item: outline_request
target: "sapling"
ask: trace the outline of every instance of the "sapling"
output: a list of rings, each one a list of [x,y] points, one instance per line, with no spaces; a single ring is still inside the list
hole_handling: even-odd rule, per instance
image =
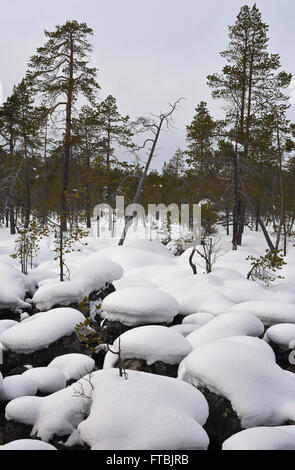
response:
[[[48,227],[38,223],[38,219],[32,219],[29,223],[27,228],[23,227],[18,229],[18,236],[15,241],[16,244],[14,253],[9,256],[15,259],[19,259],[21,265],[21,269],[24,274],[28,274],[28,265],[32,270],[33,266],[33,259],[37,254],[40,248],[40,240],[44,237],[48,236],[49,232]]]
[[[246,258],[247,261],[251,261],[252,266],[247,275],[247,279],[256,280],[260,280],[269,286],[271,282],[275,281],[277,279],[283,279],[284,277],[277,274],[277,270],[281,270],[286,263],[282,254],[281,255],[282,250],[271,250],[267,249],[264,256],[256,257],[251,255]]]

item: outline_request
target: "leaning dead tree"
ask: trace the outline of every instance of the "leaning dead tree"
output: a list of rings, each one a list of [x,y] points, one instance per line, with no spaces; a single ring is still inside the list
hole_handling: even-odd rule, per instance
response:
[[[146,162],[138,184],[136,192],[133,201],[133,205],[138,203],[143,190],[145,181],[155,152],[160,134],[165,126],[167,130],[172,127],[172,116],[182,98],[180,98],[172,104],[170,104],[170,111],[163,113],[152,118],[140,117],[135,124],[138,134],[142,134],[147,132],[151,133],[151,137],[147,138],[144,142],[142,146],[137,148],[137,150],[143,149],[149,144],[150,146],[148,154],[148,158]],[[125,219],[125,225],[119,241],[119,246],[123,245],[129,228],[135,215],[128,215]]]

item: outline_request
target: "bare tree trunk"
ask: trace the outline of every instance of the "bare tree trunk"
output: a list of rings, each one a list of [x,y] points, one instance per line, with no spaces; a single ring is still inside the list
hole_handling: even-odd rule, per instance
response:
[[[67,202],[67,195],[69,180],[69,165],[71,150],[71,124],[72,104],[73,82],[74,50],[73,41],[71,37],[70,57],[69,62],[69,77],[67,93],[66,116],[66,124],[64,144],[64,152],[63,169],[62,184],[61,207],[61,217],[62,219],[61,224],[62,230],[66,231],[67,225],[67,215],[68,211]]]
[[[282,160],[282,154],[280,138],[279,131],[279,127],[277,123],[277,143],[279,162],[279,171],[280,193],[280,220],[277,235],[276,243],[275,247],[277,251],[279,248],[280,241],[282,229],[285,225],[285,219],[284,198],[284,190],[283,181]]]
[[[134,199],[132,204],[136,204],[139,201],[144,185],[149,169],[157,144],[163,124],[164,123],[169,124],[169,118],[175,110],[180,100],[179,98],[171,107],[171,110],[165,114],[161,114],[159,117],[159,123],[147,123],[142,125],[148,129],[153,129],[154,137],[153,139],[147,139],[144,145],[148,141],[152,143],[148,159],[145,166],[143,173],[140,179]],[[134,217],[135,216],[128,216],[125,221],[125,225],[119,241],[119,246],[123,245],[129,228]]]

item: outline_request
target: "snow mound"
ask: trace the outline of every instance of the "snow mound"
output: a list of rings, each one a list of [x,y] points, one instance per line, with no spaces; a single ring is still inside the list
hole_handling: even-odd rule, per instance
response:
[[[128,288],[118,291],[113,292],[104,299],[102,305],[102,311],[101,316],[109,320],[113,321],[117,320],[126,325],[133,326],[152,323],[171,323],[174,317],[178,314],[179,306],[177,302],[173,297],[166,293],[154,288],[136,287],[138,288]]]
[[[88,373],[92,372],[95,367],[95,361],[90,357],[84,354],[74,353],[64,354],[53,359],[48,366],[48,368],[53,368],[58,369],[63,372],[67,380],[78,380],[84,376]]]
[[[273,426],[282,424],[295,419],[295,381],[293,376],[282,369],[269,357],[262,353],[255,347],[235,341],[226,341],[222,340],[202,346],[191,353],[183,360],[179,367],[179,378],[193,384],[198,387],[206,387],[211,391],[229,400],[240,419],[243,428],[262,426]]]
[[[280,303],[263,301],[251,301],[245,302],[232,306],[232,311],[239,312],[239,311],[248,312],[253,314],[261,320],[265,325],[270,326],[279,323],[295,323],[295,305],[287,303],[281,302]]]
[[[186,339],[178,332],[168,327],[156,325],[149,325],[135,328],[124,333],[116,339],[111,349],[115,351],[119,351],[119,341],[121,349],[121,356],[122,360],[131,358],[144,359],[149,366],[157,361],[161,361],[167,364],[179,364],[183,358],[187,356],[191,352],[192,348]],[[114,367],[118,359],[118,355],[108,351],[105,357],[104,368]]]
[[[194,313],[189,315],[185,317],[182,321],[183,324],[195,324],[201,326],[202,326],[207,323],[214,318],[215,318],[215,316],[209,313],[205,312],[200,312],[198,313]]]
[[[264,341],[258,338],[249,336],[233,336],[235,337],[230,337],[221,339],[221,341],[234,342],[236,342],[248,345],[252,347],[257,350],[257,352],[264,355],[268,358],[274,362],[276,362],[276,357],[274,352],[272,348]]]
[[[209,439],[202,427],[208,416],[208,405],[203,395],[196,389],[178,379],[130,370],[127,379],[120,377],[117,369],[97,371],[84,377],[74,384],[47,397],[24,397],[13,400],[6,406],[6,419],[33,425],[32,434],[45,441],[49,441],[54,436],[69,436],[67,445],[85,441],[93,449],[207,449]]]
[[[95,387],[92,397],[93,401],[89,417],[78,425],[78,431],[83,439],[93,450],[138,449],[206,449],[209,442],[207,434],[202,427],[208,417],[208,405],[203,395],[196,389],[192,387],[183,387],[183,382],[173,378],[135,371],[128,371],[128,379],[120,378],[117,370],[111,369],[96,372]]]
[[[209,303],[209,310],[216,314],[220,313],[224,313],[224,311],[228,311],[232,307],[232,303],[221,293],[213,290],[208,290],[210,291],[202,290],[197,292],[177,291],[171,291],[170,293],[178,302],[180,307],[179,312],[182,315],[189,315],[198,312],[206,311],[207,313]],[[216,303],[214,308],[213,303]]]
[[[42,441],[34,439],[19,439],[0,446],[0,450],[37,450],[57,450],[54,446],[48,443],[46,443]]]
[[[262,334],[264,330],[263,325],[259,319],[249,313],[236,312],[223,314],[211,320],[187,336],[187,339],[194,349],[195,349],[205,344],[224,338],[234,336],[258,336]]]
[[[32,396],[36,395],[37,391],[37,387],[35,381],[28,377],[24,377],[21,375],[11,375],[13,376],[8,376],[4,378],[1,384],[0,389],[0,401],[9,401],[19,397],[28,396]]]
[[[185,337],[197,329],[201,326],[195,323],[190,324],[188,323],[179,324],[168,327],[176,331]]]
[[[30,308],[30,304],[23,301],[24,298],[27,291],[31,291],[33,287],[33,284],[31,280],[17,269],[9,263],[1,260],[0,263],[0,309],[16,310],[19,308]]]
[[[244,430],[232,436],[223,443],[222,450],[295,450],[295,428],[294,424],[289,426],[265,427],[260,427]]]
[[[93,259],[93,260],[82,263],[73,273],[70,281],[66,281],[62,282],[55,279],[47,279],[40,282],[39,287],[34,295],[32,300],[38,309],[42,311],[50,309],[53,305],[68,305],[72,303],[80,302],[92,292],[102,289],[106,283],[111,283],[113,280],[122,278],[123,272],[122,267],[110,260],[100,259]]]
[[[124,246],[111,246],[113,247],[108,247],[101,250],[95,254],[96,262],[99,263],[99,259],[103,258],[111,260],[117,263],[123,267],[124,271],[133,269],[139,267],[151,265],[155,266],[160,265],[166,265],[175,263],[175,259],[173,255],[167,250],[157,253],[150,250],[144,249],[138,247]]]
[[[10,328],[19,324],[17,321],[13,320],[0,320],[0,335],[5,331]]]
[[[10,328],[0,335],[0,341],[4,348],[19,353],[29,353],[46,348],[50,344],[65,336],[72,334],[77,324],[85,320],[85,317],[78,310],[70,308],[56,308],[45,312],[40,312],[26,319],[19,324]]]
[[[66,387],[66,378],[62,371],[58,369],[49,368],[45,367],[35,367],[37,368],[32,368],[24,372],[20,377],[28,378],[34,381],[37,387],[38,391],[44,394],[50,394],[55,392]]]
[[[280,346],[281,349],[286,350],[293,349],[295,346],[295,324],[281,323],[283,324],[274,325],[269,328],[266,332],[263,339],[268,343],[272,342]]]

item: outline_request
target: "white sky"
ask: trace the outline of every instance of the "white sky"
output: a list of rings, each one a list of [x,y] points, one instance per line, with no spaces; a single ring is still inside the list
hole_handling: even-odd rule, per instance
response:
[[[218,102],[211,100],[210,91],[206,84],[206,75],[222,70],[223,61],[218,53],[228,45],[227,26],[233,23],[240,7],[248,2],[237,0],[34,0],[0,0],[0,46],[1,67],[0,80],[5,98],[11,91],[13,84],[17,83],[24,75],[29,57],[35,53],[36,48],[44,43],[43,29],[53,30],[56,24],[61,24],[70,19],[86,22],[94,31],[92,42],[94,47],[93,64],[99,69],[98,80],[102,88],[99,96],[103,99],[110,93],[117,98],[120,112],[134,117],[167,110],[167,104],[181,97],[185,98],[175,116],[176,129],[162,135],[157,160],[153,165],[158,168],[173,155],[177,147],[185,148],[185,126],[191,121],[196,105],[202,100],[206,100],[213,115],[221,116]],[[283,68],[288,72],[295,73],[294,57],[295,31],[294,25],[295,9],[295,0],[259,0],[255,3],[261,9],[264,21],[269,24],[270,50],[280,53]],[[294,104],[289,115],[295,120]]]

